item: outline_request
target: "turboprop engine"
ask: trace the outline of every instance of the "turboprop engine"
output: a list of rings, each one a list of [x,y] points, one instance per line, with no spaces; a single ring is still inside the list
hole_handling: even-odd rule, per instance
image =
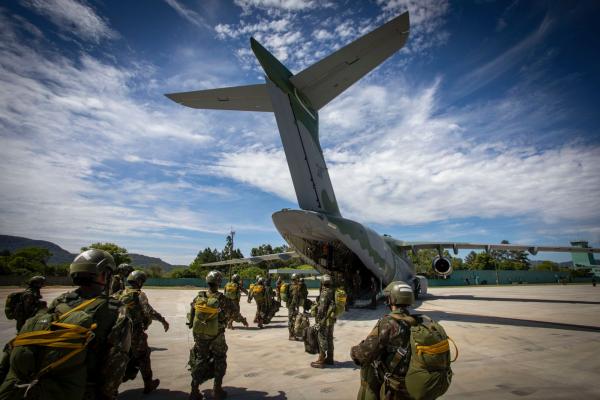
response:
[[[432,266],[432,267],[437,274],[443,276],[447,276],[451,274],[453,270],[451,265],[451,261],[448,258],[437,256],[433,259]]]

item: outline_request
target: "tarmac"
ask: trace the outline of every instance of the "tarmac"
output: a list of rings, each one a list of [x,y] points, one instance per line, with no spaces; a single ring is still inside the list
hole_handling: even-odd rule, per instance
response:
[[[452,384],[443,399],[541,399],[600,398],[600,288],[584,285],[551,285],[529,286],[510,286],[430,288],[430,294],[415,305],[416,312],[427,314],[440,322],[459,347],[458,359],[452,366],[454,373]],[[317,356],[305,353],[303,343],[288,341],[287,320],[285,307],[262,331],[252,324],[249,328],[237,327],[226,332],[228,347],[228,367],[224,382],[229,399],[280,399],[355,399],[359,388],[359,370],[349,358],[350,348],[365,338],[377,321],[387,310],[383,304],[375,310],[352,309],[340,318],[335,328],[335,367],[319,370],[308,366]],[[198,289],[192,288],[147,288],[146,292],[152,305],[167,318],[172,328],[165,334],[160,323],[154,322],[148,330],[154,375],[162,381],[158,391],[143,396],[141,376],[123,384],[120,389],[119,400],[188,399],[190,376],[186,366],[193,339],[185,321],[189,304]],[[0,317],[0,342],[5,343],[15,335],[14,321],[7,321],[3,313]],[[252,321],[256,308],[242,297],[241,313]],[[43,288],[43,295],[48,302],[69,288]],[[7,296],[14,288],[0,288],[0,308],[4,305]],[[210,400],[212,384],[211,380],[201,386],[201,390]]]

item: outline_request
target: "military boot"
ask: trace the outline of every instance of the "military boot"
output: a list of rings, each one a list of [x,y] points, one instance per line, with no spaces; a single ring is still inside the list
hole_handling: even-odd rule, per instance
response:
[[[322,353],[320,353],[318,358],[315,362],[311,362],[310,366],[314,368],[325,368],[325,355]]]
[[[190,400],[204,400],[204,397],[197,387],[195,389],[193,388],[190,394],[189,399]]]
[[[242,325],[243,323],[244,327],[248,327],[249,325],[246,319],[247,318],[243,318]]]
[[[213,389],[213,398],[216,400],[222,400],[226,398],[227,396],[227,392],[224,390],[223,389],[221,384],[217,383],[215,383]]]
[[[143,393],[146,394],[150,393],[155,390],[159,386],[160,382],[160,380],[159,379],[155,379],[153,380],[149,380],[144,382],[144,386]]]
[[[233,321],[231,320],[229,320],[227,324],[227,328],[232,330],[234,329],[233,325]]]

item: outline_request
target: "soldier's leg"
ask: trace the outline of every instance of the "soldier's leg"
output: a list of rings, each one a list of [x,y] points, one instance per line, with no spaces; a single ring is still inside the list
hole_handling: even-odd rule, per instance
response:
[[[311,363],[311,367],[318,368],[324,368],[325,366],[326,355],[327,347],[327,326],[320,326],[317,332],[317,337],[319,348],[319,356],[316,361]]]
[[[198,399],[202,398],[198,388],[201,384],[208,380],[211,375],[209,369],[211,365],[209,362],[210,358],[210,341],[195,338],[195,342],[194,345],[190,351],[190,356],[188,364],[189,365],[192,379],[191,386],[191,394],[190,398]]]
[[[216,338],[211,341],[210,349],[214,360],[214,380],[213,397],[216,399],[222,399],[226,396],[226,392],[222,388],[223,378],[226,372],[227,364],[226,360],[228,347],[226,342],[224,333],[220,333]]]
[[[153,372],[152,372],[150,356],[151,352],[147,342],[147,334],[144,332],[139,332],[137,347],[134,351],[134,356],[144,382],[144,393],[149,393],[156,389],[160,383],[160,379],[153,379]]]
[[[298,308],[296,307],[291,307],[289,308],[288,309],[288,322],[289,340],[296,340],[295,336],[294,327],[296,318],[298,314]]]
[[[327,351],[325,363],[329,365],[333,365],[334,363],[334,339],[333,335],[334,327],[334,323],[331,323],[327,328],[326,334],[327,340],[327,348],[326,353]]]

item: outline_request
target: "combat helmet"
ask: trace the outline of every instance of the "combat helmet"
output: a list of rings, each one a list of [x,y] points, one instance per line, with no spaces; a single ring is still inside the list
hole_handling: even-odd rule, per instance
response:
[[[126,263],[122,263],[117,267],[117,271],[123,273],[124,276],[128,277],[134,270],[134,269],[130,264]]]
[[[332,283],[332,279],[331,275],[327,274],[324,274],[322,277],[321,281],[324,286],[330,286]]]
[[[40,288],[43,286],[44,286],[46,279],[44,276],[34,276],[30,278],[27,283],[29,287],[36,287]]]
[[[141,288],[147,279],[147,276],[145,272],[140,270],[135,270],[129,274],[127,278],[127,282],[132,286],[140,287]]]
[[[297,273],[293,273],[291,276],[291,280],[294,281],[298,280],[298,275]]]
[[[205,279],[206,279],[207,284],[213,284],[215,285],[220,286],[222,279],[222,273],[216,270],[213,270],[208,273]]]
[[[258,281],[257,279],[257,284],[264,284],[265,281],[263,277],[259,277]]]
[[[384,294],[388,299],[390,305],[408,306],[414,303],[414,294],[412,288],[406,283],[402,281],[394,281],[387,285],[384,290]]]
[[[239,283],[240,279],[240,275],[236,274],[235,273],[232,277],[232,282]]]
[[[106,251],[94,248],[87,250],[78,255],[70,265],[69,272],[71,278],[78,276],[95,276],[107,271],[113,272],[117,269],[112,255]]]

